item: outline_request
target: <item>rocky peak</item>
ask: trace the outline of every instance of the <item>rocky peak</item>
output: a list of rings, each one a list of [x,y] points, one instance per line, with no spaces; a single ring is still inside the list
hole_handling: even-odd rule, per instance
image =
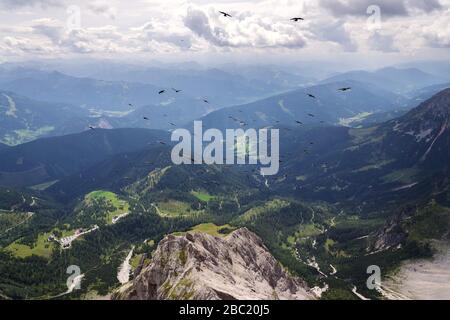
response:
[[[151,263],[141,271],[134,281],[121,288],[113,295],[114,299],[151,300],[158,299],[191,299],[196,300],[215,299],[254,299],[258,300],[271,299],[310,299],[314,296],[309,292],[304,282],[288,274],[269,252],[260,238],[245,228],[241,228],[224,237],[217,237],[203,233],[188,233],[182,236],[168,235],[161,241],[153,256]]]

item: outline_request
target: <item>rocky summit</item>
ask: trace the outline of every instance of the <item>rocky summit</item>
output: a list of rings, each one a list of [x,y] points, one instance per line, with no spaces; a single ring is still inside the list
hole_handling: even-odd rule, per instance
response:
[[[113,299],[150,300],[177,299],[188,300],[235,300],[248,299],[253,300],[282,299],[286,300],[291,299],[314,299],[313,295],[302,281],[288,274],[269,252],[260,238],[246,228],[241,228],[223,237],[217,237],[204,233],[187,233],[181,236],[169,235],[162,240],[157,248],[149,265],[143,268],[133,281],[125,285],[113,294]]]

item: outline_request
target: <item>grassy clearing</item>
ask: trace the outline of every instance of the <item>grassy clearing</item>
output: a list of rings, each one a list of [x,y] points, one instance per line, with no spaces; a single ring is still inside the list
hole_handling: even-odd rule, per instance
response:
[[[381,177],[381,180],[385,183],[390,183],[395,182],[404,183],[406,184],[415,182],[414,178],[417,174],[418,173],[418,169],[414,168],[409,168],[407,169],[399,170],[395,171],[392,173]]]
[[[305,240],[310,237],[318,236],[318,235],[322,234],[322,228],[321,228],[315,224],[301,224],[296,227],[297,229],[294,233],[293,235],[288,236],[287,241],[289,245],[295,245],[298,241]]]
[[[192,211],[190,203],[174,200],[170,200],[165,202],[160,202],[156,204],[159,210],[160,215],[164,217],[178,217],[183,216],[187,214]]]
[[[129,212],[129,204],[127,201],[119,199],[115,193],[107,191],[100,190],[98,191],[94,191],[90,193],[85,197],[85,201],[89,203],[89,201],[98,201],[102,199],[108,202],[113,206],[114,210],[108,212],[105,219],[107,224],[112,224],[113,218],[125,213]]]
[[[51,181],[40,184],[30,187],[33,190],[40,191],[44,191],[59,181],[60,180],[53,180],[55,181]]]
[[[250,209],[247,211],[237,219],[240,222],[248,222],[252,220],[257,218],[257,217],[266,213],[269,212],[277,211],[283,208],[289,206],[290,202],[284,200],[276,199],[275,200],[269,201],[260,206],[255,207]]]
[[[215,197],[209,194],[204,192],[192,191],[191,194],[201,201],[204,202],[208,202],[214,199]]]
[[[213,236],[220,237],[224,237],[229,234],[236,229],[227,224],[226,225],[218,226],[212,223],[204,223],[206,224],[201,224],[193,227],[187,232],[196,233],[205,233]],[[181,236],[186,234],[186,232],[177,232],[173,235]]]
[[[135,270],[138,266],[141,259],[143,255],[141,254],[137,254],[132,257],[130,261],[130,265],[131,265],[133,270]]]
[[[13,146],[35,140],[42,136],[54,131],[55,128],[51,126],[46,126],[40,128],[36,130],[22,129],[14,131],[14,134],[6,134],[0,142],[4,143],[8,145]]]
[[[51,232],[47,233],[43,233],[38,235],[38,239],[33,247],[27,245],[21,244],[16,241],[9,245],[5,249],[11,252],[15,256],[19,258],[25,258],[34,255],[46,258],[50,258],[55,244],[52,242],[48,242],[48,238],[51,234]]]
[[[11,228],[18,225],[23,222],[29,218],[29,214],[25,213],[9,212],[0,210],[0,234],[1,234],[10,228]]]

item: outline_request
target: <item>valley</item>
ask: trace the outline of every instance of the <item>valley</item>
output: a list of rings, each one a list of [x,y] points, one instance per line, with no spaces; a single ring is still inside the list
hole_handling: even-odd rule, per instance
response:
[[[376,94],[366,85],[352,82],[353,92],[336,95],[336,88],[346,83],[326,84],[296,91],[238,107],[225,108],[200,118],[210,127],[219,126],[241,127],[234,119],[260,127],[272,126],[280,129],[280,172],[274,176],[259,176],[260,165],[174,165],[171,160],[170,131],[144,129],[93,129],[80,133],[40,139],[0,149],[0,271],[0,290],[2,297],[17,299],[80,299],[106,297],[117,299],[350,299],[424,299],[444,296],[447,258],[438,251],[447,243],[450,230],[450,182],[448,178],[450,90],[446,89],[409,111],[396,116],[397,103],[387,102],[387,94]],[[358,114],[383,111],[393,112],[394,118],[382,116],[383,121],[354,127],[336,124],[344,116],[356,123],[364,121]],[[367,266],[378,265],[382,271],[382,287],[379,291],[366,288]],[[81,290],[66,288],[66,268],[70,265],[80,266]],[[314,101],[306,92],[324,96]],[[331,100],[340,113],[330,113]],[[153,291],[143,290],[151,278]],[[265,261],[245,259],[262,255]],[[350,100],[353,110],[343,108]],[[228,123],[218,123],[219,119],[228,119]],[[266,270],[260,274],[248,270]],[[372,105],[365,103],[368,94]],[[425,282],[429,290],[421,290]]]

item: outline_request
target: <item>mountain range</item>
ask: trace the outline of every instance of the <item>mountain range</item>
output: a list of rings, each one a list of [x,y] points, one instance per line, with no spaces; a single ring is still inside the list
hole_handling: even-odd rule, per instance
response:
[[[54,131],[93,127],[80,133],[43,138],[14,146],[0,146],[0,297],[17,299],[66,297],[76,299],[113,297],[117,299],[362,299],[385,299],[390,295],[382,290],[371,290],[366,286],[368,266],[377,265],[383,270],[383,280],[412,259],[433,257],[439,245],[448,243],[450,232],[450,89],[445,88],[409,110],[411,100],[366,81],[345,80],[296,89],[247,104],[223,108],[205,115],[200,111],[210,105],[205,102],[190,115],[190,107],[161,114],[144,105],[119,116],[95,115],[80,104],[41,102],[3,90],[2,115],[13,124],[3,135],[25,128],[36,131],[35,118],[45,124],[45,114],[61,108],[66,111],[51,120],[59,125]],[[208,128],[268,127],[280,129],[280,172],[274,176],[260,176],[258,165],[174,165],[171,160],[170,131],[119,127],[126,126],[145,126],[173,122],[176,115],[185,123],[200,118]],[[83,271],[82,290],[66,292],[66,261],[80,266]],[[67,246],[61,246],[60,239],[71,239]],[[112,129],[98,129],[100,121]],[[408,295],[400,288],[397,296]],[[369,117],[380,117],[371,123]]]
[[[417,89],[441,83],[448,81],[448,79],[440,76],[436,76],[422,71],[416,68],[404,68],[388,67],[371,72],[365,71],[352,71],[336,75],[321,81],[325,83],[350,80],[368,83],[389,91],[397,93],[405,93]]]
[[[233,128],[245,126],[255,127],[276,126],[297,126],[301,124],[312,124],[319,125],[324,123],[337,124],[347,119],[377,112],[393,111],[405,105],[407,100],[401,96],[366,84],[353,81],[344,81],[325,84],[299,89],[244,105],[226,108],[212,112],[201,119],[205,127],[212,128]],[[343,93],[337,89],[351,86],[351,90]]]

